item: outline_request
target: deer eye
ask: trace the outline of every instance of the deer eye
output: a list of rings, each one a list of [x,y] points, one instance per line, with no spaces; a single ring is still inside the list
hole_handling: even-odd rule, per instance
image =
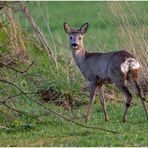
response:
[[[79,40],[81,40],[81,37],[79,37]]]
[[[70,40],[72,40],[72,36],[70,36]]]

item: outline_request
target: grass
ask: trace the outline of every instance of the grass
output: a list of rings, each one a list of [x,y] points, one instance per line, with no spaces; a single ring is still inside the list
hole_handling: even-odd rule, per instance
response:
[[[80,95],[80,91],[85,81],[72,59],[68,44],[67,37],[63,29],[63,22],[67,22],[74,27],[79,27],[85,22],[90,22],[90,27],[85,38],[85,44],[88,51],[109,51],[123,49],[130,50],[133,54],[141,53],[137,56],[142,62],[148,55],[142,53],[145,49],[147,22],[147,2],[28,2],[26,3],[30,10],[33,17],[45,36],[51,49],[57,57],[57,62],[58,68],[51,64],[47,56],[41,48],[35,48],[27,37],[30,36],[38,43],[31,26],[21,13],[15,13],[16,20],[20,23],[24,32],[26,32],[25,44],[27,48],[26,52],[30,61],[36,58],[34,65],[29,69],[28,74],[38,81],[32,81],[17,73],[4,67],[0,73],[1,78],[8,80],[13,82],[26,92],[34,92],[40,89],[46,89],[53,87],[63,92],[72,94],[73,99],[87,101],[88,95]],[[85,111],[85,106],[83,105],[79,107],[76,106],[74,110],[67,111],[62,108],[51,103],[44,103],[43,105],[79,122],[87,125],[96,126],[107,129],[113,130],[118,132],[118,134],[114,134],[92,129],[86,129],[73,124],[51,114],[48,114],[43,108],[32,102],[23,95],[20,95],[6,102],[11,106],[30,113],[39,116],[40,121],[16,113],[9,110],[5,107],[1,105],[0,112],[0,125],[3,125],[13,129],[12,131],[0,129],[0,146],[148,146],[148,131],[147,122],[141,102],[136,96],[134,99],[135,106],[134,104],[129,110],[129,119],[127,123],[123,123],[121,122],[124,105],[115,101],[111,102],[107,101],[110,120],[109,122],[105,122],[103,118],[103,113],[97,97],[96,99],[91,116],[91,120],[86,124],[81,118]],[[0,83],[0,99],[2,100],[11,95],[19,94],[18,90],[11,86],[6,84]],[[22,70],[29,66],[26,64],[18,63],[14,68]],[[3,44],[6,39],[6,36],[3,31],[0,31],[0,43]],[[9,48],[3,48],[0,52],[2,55],[10,52]],[[37,95],[31,94],[29,96],[38,101],[40,99]],[[117,93],[117,98],[121,97],[121,93]],[[4,15],[2,19],[6,19]],[[144,60],[144,65],[147,65]]]
[[[1,132],[0,134],[1,146],[85,146],[132,146],[148,146],[147,139],[147,122],[144,117],[143,109],[141,108],[141,104],[135,107],[131,107],[129,114],[129,120],[126,124],[121,122],[121,114],[123,111],[123,107],[121,107],[121,104],[109,104],[109,108],[110,122],[104,122],[102,115],[102,111],[100,110],[101,106],[98,107],[98,104],[94,106],[91,120],[87,124],[94,126],[100,126],[103,128],[108,128],[120,132],[117,134],[108,133],[97,130],[83,128],[70,123],[65,121],[61,119],[48,117],[43,116],[41,124],[40,123],[27,119],[21,117],[20,119],[18,118],[17,120],[23,120],[23,124],[31,126],[31,129],[18,131],[6,132]],[[74,111],[78,113],[81,111],[78,109]],[[79,122],[84,123],[80,118]],[[19,127],[19,123],[17,126]],[[72,113],[67,113],[70,114]],[[7,140],[7,145],[6,143]],[[16,127],[16,123],[15,124]]]

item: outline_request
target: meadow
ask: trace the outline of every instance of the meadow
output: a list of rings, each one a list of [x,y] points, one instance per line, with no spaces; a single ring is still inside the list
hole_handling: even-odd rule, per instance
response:
[[[14,17],[19,24],[23,35],[25,49],[25,56],[30,63],[35,59],[33,64],[27,71],[27,76],[10,68],[4,67],[0,67],[0,79],[6,80],[15,84],[16,86],[6,83],[0,82],[0,102],[6,99],[5,103],[15,109],[23,112],[23,114],[10,109],[2,104],[0,104],[0,146],[65,146],[123,146],[148,146],[148,123],[140,99],[134,94],[133,102],[129,111],[128,121],[125,123],[122,122],[122,116],[124,108],[123,95],[113,86],[107,85],[106,91],[113,92],[115,96],[115,101],[106,100],[110,121],[105,123],[103,116],[103,112],[97,95],[96,96],[90,121],[86,122],[81,118],[85,112],[89,94],[87,88],[88,82],[85,80],[73,61],[69,47],[68,40],[63,28],[63,23],[66,22],[75,27],[80,27],[84,22],[89,22],[89,28],[84,39],[84,45],[89,52],[96,51],[100,52],[115,51],[123,49],[131,52],[136,55],[143,66],[147,68],[148,62],[145,60],[148,56],[145,51],[147,48],[147,41],[148,21],[147,17],[148,9],[148,2],[75,2],[27,2],[25,3],[30,11],[33,18],[45,37],[52,53],[55,59],[54,63],[51,62],[35,34],[30,24],[21,12],[14,13]],[[57,105],[54,101],[50,100],[46,102],[42,100],[43,96],[39,92],[52,89],[56,92],[63,92],[56,99],[60,102],[65,100],[73,103],[73,107],[64,105]],[[16,64],[12,65],[13,68],[22,71],[28,68],[28,63],[22,62],[16,59]],[[71,122],[72,120],[84,125],[115,131],[117,133],[112,133],[96,129],[83,127]],[[6,55],[12,52],[11,46],[0,48],[0,55]],[[3,44],[7,39],[5,32],[1,28],[0,33],[0,44]],[[53,110],[70,119],[70,122],[49,111]],[[7,20],[5,15],[1,15],[1,20]],[[32,99],[40,103],[39,105],[30,99]],[[26,93],[21,93],[18,87]],[[27,113],[32,116],[25,115]],[[7,128],[1,128],[2,126]]]

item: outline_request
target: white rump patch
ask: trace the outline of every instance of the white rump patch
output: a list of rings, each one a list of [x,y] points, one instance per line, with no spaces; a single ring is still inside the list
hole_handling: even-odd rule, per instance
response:
[[[139,63],[136,59],[132,58],[127,58],[129,59],[125,59],[127,60],[121,64],[121,70],[123,73],[127,73],[129,70],[133,70],[138,69],[140,68],[140,64]]]
[[[126,61],[122,63],[121,66],[121,70],[123,73],[127,73],[129,70],[129,63]]]

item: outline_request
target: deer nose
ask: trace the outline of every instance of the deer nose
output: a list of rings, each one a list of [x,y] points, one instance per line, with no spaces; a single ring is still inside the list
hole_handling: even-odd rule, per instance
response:
[[[72,46],[73,48],[77,48],[78,46],[78,44],[77,43],[73,43]]]

